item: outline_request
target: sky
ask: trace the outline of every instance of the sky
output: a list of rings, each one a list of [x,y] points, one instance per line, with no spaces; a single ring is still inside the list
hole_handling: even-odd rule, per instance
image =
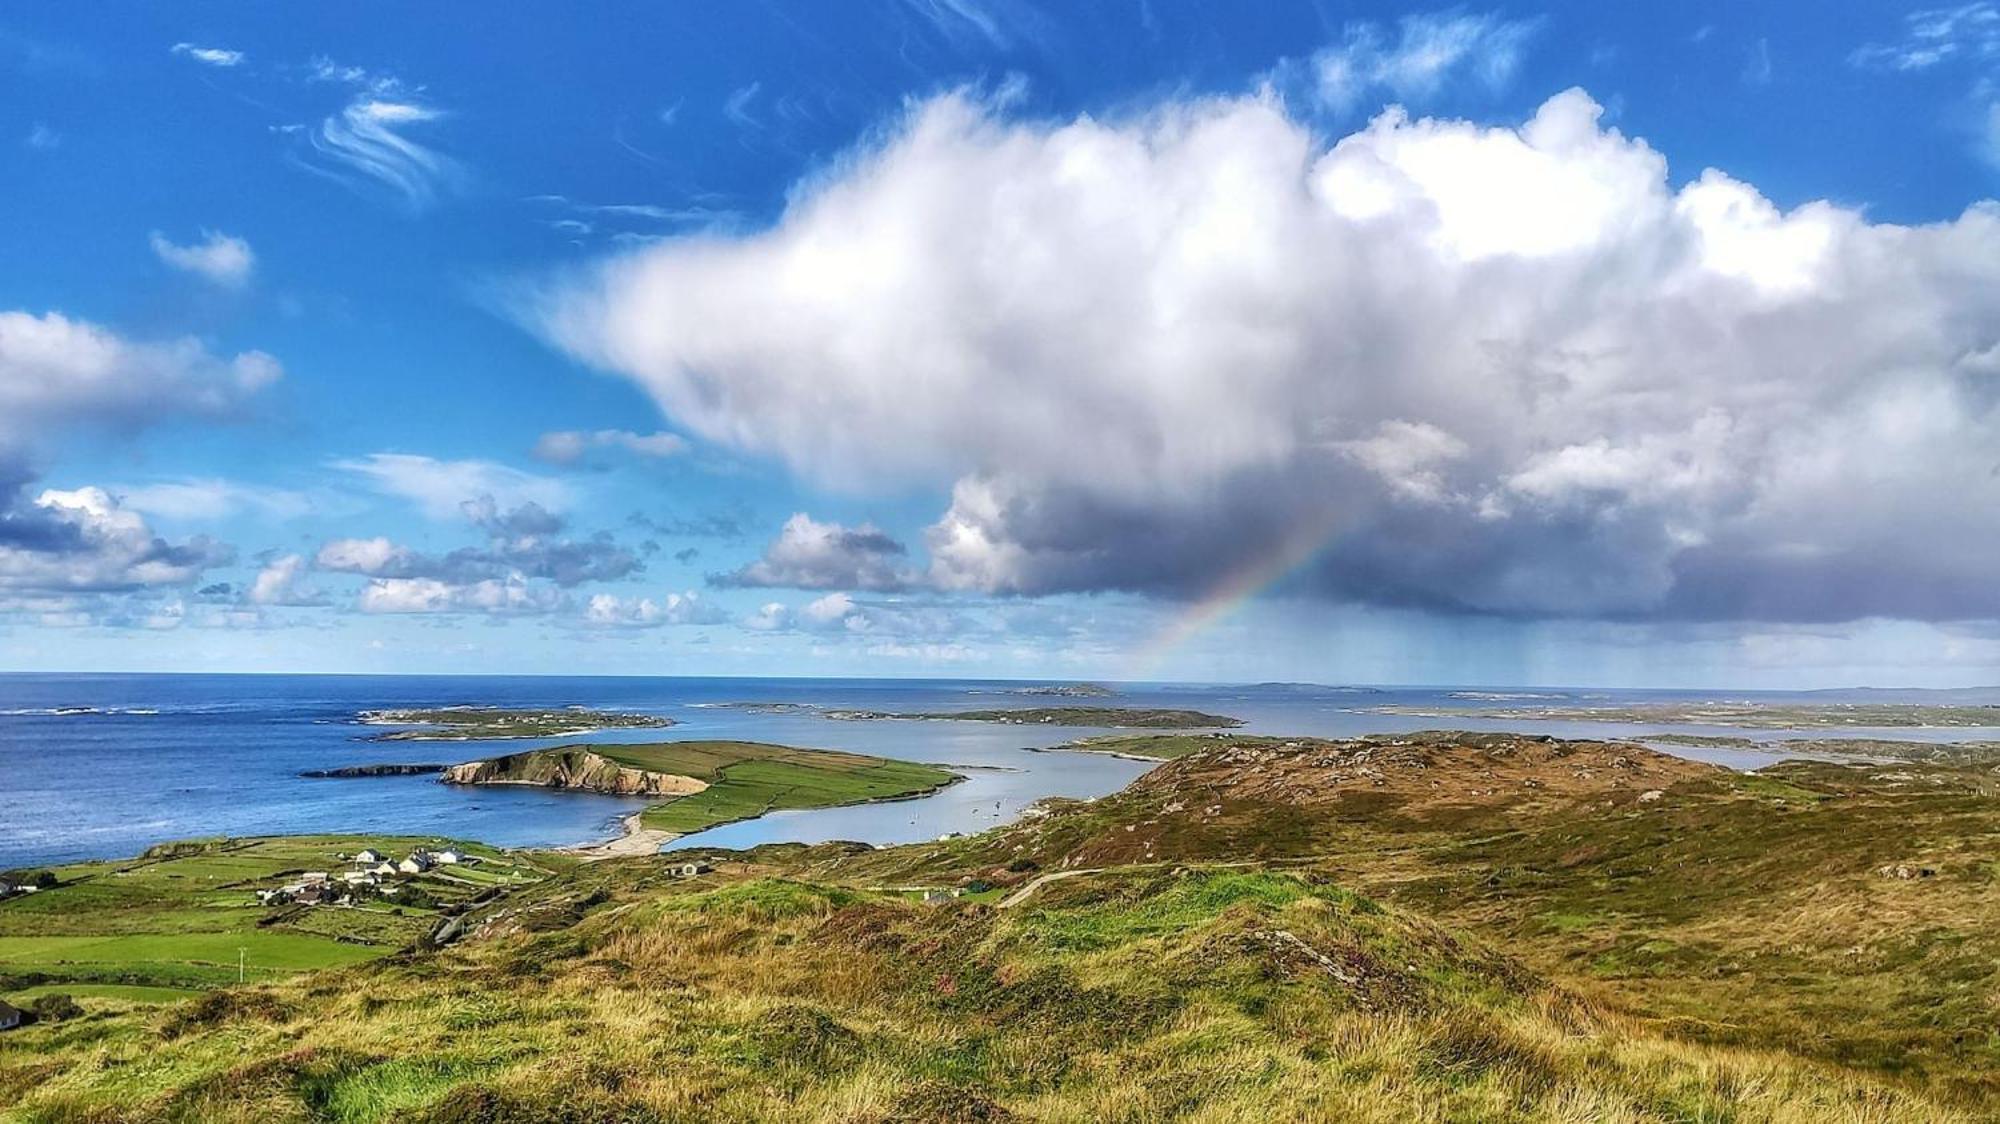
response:
[[[1419,7],[1374,4],[869,0],[863,3],[348,5],[335,10],[208,4],[9,6],[0,27],[0,669],[866,676],[1672,687],[1966,686],[2000,682],[2000,16],[2000,4],[1772,3]]]

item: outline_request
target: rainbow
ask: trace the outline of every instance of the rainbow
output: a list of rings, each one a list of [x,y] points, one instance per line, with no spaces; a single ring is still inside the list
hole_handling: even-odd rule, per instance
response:
[[[1261,593],[1311,562],[1339,529],[1339,517],[1330,510],[1320,516],[1302,520],[1270,550],[1252,558],[1217,582],[1209,591],[1181,611],[1135,653],[1122,678],[1132,681],[1148,681],[1169,655]]]

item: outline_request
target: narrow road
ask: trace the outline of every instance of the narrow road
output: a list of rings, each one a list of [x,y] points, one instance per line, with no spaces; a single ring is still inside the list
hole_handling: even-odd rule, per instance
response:
[[[1002,900],[996,908],[1005,909],[1016,906],[1031,896],[1043,885],[1050,882],[1086,874],[1101,873],[1105,868],[1089,868],[1058,871],[1039,875]]]

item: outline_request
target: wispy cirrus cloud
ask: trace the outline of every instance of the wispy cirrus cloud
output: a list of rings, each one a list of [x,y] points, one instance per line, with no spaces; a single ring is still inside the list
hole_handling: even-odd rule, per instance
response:
[[[570,487],[559,480],[529,473],[490,461],[474,459],[450,461],[420,455],[379,452],[358,458],[334,460],[332,467],[359,477],[375,490],[410,501],[431,518],[441,520],[476,519],[485,504],[497,503],[501,508],[518,508],[529,503],[557,513],[568,508],[573,500]]]
[[[1516,72],[1526,48],[1540,24],[1535,20],[1508,20],[1495,13],[1474,14],[1455,11],[1406,15],[1393,28],[1371,20],[1348,23],[1340,40],[1315,52],[1302,66],[1295,62],[1281,65],[1277,76],[1281,85],[1297,85],[1300,74],[1315,104],[1342,114],[1361,106],[1365,99],[1385,93],[1405,101],[1427,100],[1454,82],[1470,82],[1490,91],[1504,89]]]
[[[415,138],[414,134],[447,116],[427,101],[421,88],[409,86],[396,78],[321,58],[312,62],[311,80],[348,87],[353,92],[347,103],[309,130],[302,130],[308,151],[299,157],[300,166],[357,190],[385,190],[411,210],[422,210],[461,180],[464,171],[458,162]]]
[[[530,453],[536,459],[552,465],[569,466],[579,463],[593,450],[616,449],[647,458],[666,458],[680,455],[688,450],[689,444],[684,438],[669,432],[639,433],[627,430],[606,429],[593,431],[554,431],[542,434]]]
[[[298,491],[213,478],[189,478],[130,485],[112,485],[107,488],[127,509],[170,519],[194,521],[224,519],[243,512],[273,519],[291,519],[314,513],[325,505],[322,500]]]
[[[1927,70],[1950,61],[2000,62],[2000,5],[1985,0],[1956,7],[1921,10],[1905,16],[1903,37],[1890,42],[1866,44],[1851,53],[1850,62],[1864,68],[1907,72]]]

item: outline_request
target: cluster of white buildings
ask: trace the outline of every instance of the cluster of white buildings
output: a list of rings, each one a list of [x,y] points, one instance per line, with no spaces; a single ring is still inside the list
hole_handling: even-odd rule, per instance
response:
[[[392,897],[398,893],[397,878],[424,874],[438,867],[477,861],[450,847],[435,851],[417,848],[399,861],[373,848],[360,851],[351,858],[352,868],[337,875],[323,871],[304,871],[293,881],[276,888],[255,891],[260,904],[327,904],[349,900],[365,890]]]

